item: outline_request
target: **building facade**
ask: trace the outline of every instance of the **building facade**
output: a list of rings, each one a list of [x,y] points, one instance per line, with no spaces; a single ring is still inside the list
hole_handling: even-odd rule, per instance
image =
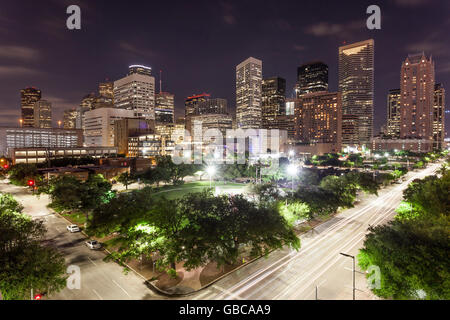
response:
[[[114,144],[118,149],[118,153],[128,155],[128,139],[130,136],[134,136],[151,133],[155,133],[155,121],[153,120],[132,118],[122,118],[124,119],[114,120]]]
[[[155,118],[156,122],[161,123],[174,123],[174,114],[175,110],[174,99],[174,95],[170,93],[166,92],[161,92],[156,95]]]
[[[211,95],[206,93],[201,93],[203,94],[196,94],[192,96],[186,98],[185,103],[185,128],[190,131],[191,125],[191,117],[196,114],[198,114],[198,107],[199,103],[204,102],[205,102],[210,99]]]
[[[400,138],[400,99],[401,95],[400,93],[400,89],[390,89],[387,98],[387,126],[386,130],[387,135],[394,138]]]
[[[114,121],[126,118],[136,118],[136,114],[134,110],[121,109],[115,108],[102,108],[98,109],[95,109],[85,112],[84,145],[90,147],[114,147]]]
[[[352,123],[346,129],[343,133],[342,142],[344,146],[354,146],[356,147],[369,146],[373,133],[374,85],[374,42],[372,39],[363,41],[339,47],[339,91],[342,96],[342,102],[343,118]]]
[[[334,152],[340,152],[342,147],[342,109],[341,94],[338,92],[333,93],[327,92],[317,92],[303,95],[301,98],[297,99],[295,107],[295,114],[296,132],[295,137],[297,142],[304,143],[326,143],[334,145]]]
[[[445,90],[442,84],[436,84],[434,92],[433,117],[433,133],[434,149],[445,149],[445,143],[444,141],[445,137]]]
[[[22,128],[0,127],[0,154],[6,155],[11,150],[17,148],[65,148],[82,147],[83,143],[82,131],[78,129],[71,129],[69,130],[57,128],[30,128],[26,127]]]
[[[435,76],[434,63],[431,58],[428,58],[423,54],[409,55],[402,64],[400,82],[401,97],[400,114],[400,138],[405,139],[433,140],[433,110],[435,86]]]
[[[262,102],[262,61],[251,57],[236,66],[236,115],[237,127],[245,129],[249,128],[253,128],[257,129],[262,127],[262,112],[261,108]]]
[[[278,120],[280,116],[286,115],[286,80],[282,78],[278,77],[273,77],[262,80],[262,128],[267,129],[279,129]]]
[[[52,105],[49,101],[45,100],[40,100],[35,103],[34,110],[34,125],[32,125],[36,128],[51,128],[52,126]]]
[[[63,125],[64,129],[75,129],[76,127],[77,114],[77,110],[76,108],[72,108],[64,111],[63,120]]]
[[[128,75],[125,77],[114,82],[114,107],[122,109],[134,110],[138,116],[146,119],[155,120],[155,78],[151,74],[151,68],[143,66],[130,66]]]
[[[322,62],[318,61],[305,64],[297,68],[297,82],[295,88],[295,94],[297,98],[305,94],[322,91],[328,91],[328,66]]]
[[[21,119],[23,127],[34,127],[35,122],[34,121],[34,110],[36,102],[41,99],[41,90],[33,87],[29,87],[21,90]]]

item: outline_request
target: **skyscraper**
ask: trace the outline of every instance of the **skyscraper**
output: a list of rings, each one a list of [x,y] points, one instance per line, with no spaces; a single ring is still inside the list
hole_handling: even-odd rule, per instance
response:
[[[393,138],[400,138],[400,99],[401,95],[400,93],[400,89],[390,89],[387,98],[387,135]]]
[[[297,141],[305,143],[325,143],[333,145],[332,152],[338,152],[341,150],[342,134],[341,136],[342,126],[342,119],[341,96],[340,92],[315,92],[303,95],[301,98],[295,100],[295,124],[296,132],[295,136]]]
[[[22,126],[25,127],[34,127],[34,109],[36,102],[41,99],[41,90],[33,87],[29,87],[21,90],[21,104]]]
[[[277,124],[278,117],[282,116],[286,114],[286,99],[285,95],[286,91],[286,83],[285,79],[278,77],[273,77],[262,80],[262,128],[267,129],[279,129],[278,122]]]
[[[185,103],[185,128],[190,131],[191,125],[191,117],[195,114],[197,113],[198,105],[201,102],[206,101],[210,98],[210,94],[204,93],[200,94],[196,94],[192,96],[186,98]]]
[[[35,103],[34,110],[34,125],[32,125],[36,128],[52,128],[52,105],[49,101],[45,100],[39,100]]]
[[[245,129],[248,128],[261,128],[262,122],[262,114],[261,110],[262,96],[262,61],[249,56],[249,58],[236,66],[236,107],[237,127]]]
[[[203,133],[208,129],[219,129],[224,137],[227,129],[232,129],[232,116],[228,114],[227,107],[227,100],[220,98],[213,98],[211,99],[207,99],[203,101],[198,102],[194,110],[194,112],[190,117],[190,124],[191,126],[187,128],[194,135],[194,129],[195,121],[201,122]]]
[[[442,149],[444,145],[445,133],[445,90],[441,83],[435,85],[434,95],[433,114],[433,131],[434,149]]]
[[[148,119],[155,120],[155,78],[151,74],[151,68],[138,65],[133,65],[129,67],[129,72],[127,76],[114,82],[114,107],[136,111],[138,116]]]
[[[296,96],[297,98],[305,94],[314,92],[323,91],[328,91],[328,66],[321,61],[304,64],[297,69],[297,81],[295,89]]]
[[[422,54],[409,55],[402,64],[401,68],[400,87],[401,93],[400,116],[400,138],[433,140],[433,109],[435,90],[435,75],[434,62],[431,58],[427,58],[423,52]]]
[[[339,47],[339,91],[342,95],[343,120],[348,124],[343,132],[342,142],[344,146],[360,147],[364,145],[368,146],[373,135],[373,119],[374,97],[374,43],[373,39],[367,40]]]
[[[64,111],[63,120],[63,128],[66,129],[74,129],[76,128],[77,110],[76,108],[72,108]]]
[[[174,103],[174,95],[170,93],[166,92],[160,92],[155,95],[156,104],[155,107],[155,118],[156,122],[163,123],[174,123],[174,112],[175,108]]]

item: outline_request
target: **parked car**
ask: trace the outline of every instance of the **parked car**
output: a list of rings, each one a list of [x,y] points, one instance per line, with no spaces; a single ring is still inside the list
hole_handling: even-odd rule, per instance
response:
[[[80,232],[80,230],[78,226],[76,225],[69,225],[68,227],[67,225],[67,230],[72,233],[79,232]]]
[[[90,240],[86,242],[85,243],[89,249],[94,250],[101,248],[101,244],[97,241],[95,240]]]

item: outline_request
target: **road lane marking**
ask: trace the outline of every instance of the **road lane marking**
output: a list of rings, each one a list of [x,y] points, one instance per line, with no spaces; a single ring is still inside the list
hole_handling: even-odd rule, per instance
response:
[[[89,261],[96,266],[98,265],[89,257],[88,256]]]
[[[131,297],[127,291],[122,287],[114,280],[111,281],[120,288],[127,296],[131,298]]]
[[[101,300],[104,300],[97,292],[95,289],[92,289],[92,290],[97,297]]]

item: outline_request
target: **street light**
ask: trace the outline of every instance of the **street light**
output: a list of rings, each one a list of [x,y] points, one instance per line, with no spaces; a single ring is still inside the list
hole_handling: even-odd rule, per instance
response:
[[[292,178],[292,193],[294,193],[294,176],[297,175],[298,169],[298,167],[294,164],[290,164],[287,168],[287,172]]]
[[[294,150],[290,150],[289,153],[289,157],[294,157],[295,155],[295,154]]]
[[[212,177],[216,172],[216,168],[214,166],[210,166],[208,167],[207,167],[206,171],[208,174],[210,178],[210,189],[212,186]]]
[[[339,253],[342,255],[346,257],[348,257],[352,258],[353,264],[352,270],[353,278],[353,300],[355,300],[355,292],[356,288],[355,283],[355,257],[351,255],[343,253]]]

